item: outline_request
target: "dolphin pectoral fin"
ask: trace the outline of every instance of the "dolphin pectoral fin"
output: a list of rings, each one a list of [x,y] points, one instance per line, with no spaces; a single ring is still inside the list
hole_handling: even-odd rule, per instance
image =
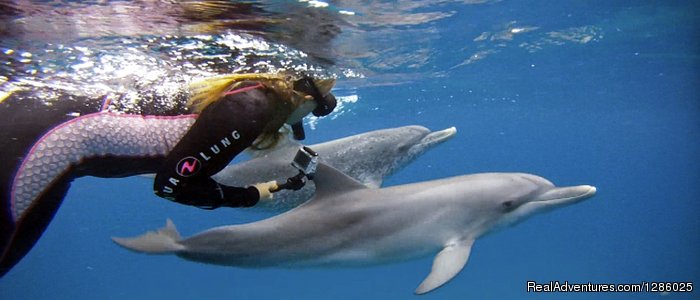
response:
[[[181,238],[172,221],[168,219],[165,227],[155,231],[150,231],[140,236],[133,238],[124,238],[112,237],[112,240],[119,245],[133,251],[154,254],[165,254],[177,252],[185,249],[184,245],[177,243]]]
[[[459,241],[453,244],[448,245],[438,253],[433,262],[431,273],[427,276],[415,291],[416,294],[424,294],[433,290],[441,286],[458,274],[467,262],[474,239],[468,239]]]

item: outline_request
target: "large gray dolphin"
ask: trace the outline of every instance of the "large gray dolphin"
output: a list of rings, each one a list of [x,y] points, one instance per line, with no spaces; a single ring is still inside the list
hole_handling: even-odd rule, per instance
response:
[[[394,173],[399,170],[429,149],[453,137],[457,129],[453,127],[433,132],[422,126],[413,125],[372,131],[309,146],[319,154],[320,161],[325,163],[354,178],[370,187],[379,187],[385,177]],[[290,140],[285,140],[271,151],[261,152],[253,152],[254,158],[238,164],[228,166],[212,178],[223,184],[234,186],[246,186],[261,182],[275,180],[282,182],[299,172],[290,164],[300,146],[298,142]],[[311,198],[316,186],[311,182],[299,191],[281,191],[274,194],[274,201],[260,201],[256,207],[281,211],[295,207]]]
[[[281,267],[367,265],[407,259],[437,253],[430,273],[414,292],[422,294],[438,288],[456,275],[466,263],[475,240],[494,229],[520,220],[535,213],[575,203],[595,195],[596,187],[585,185],[566,187],[556,187],[544,178],[524,173],[484,173],[377,189],[370,188],[326,165],[320,165],[316,177],[316,193],[311,200],[292,210],[271,218],[247,224],[216,227],[183,240],[169,219],[165,228],[134,238],[112,238],[116,243],[130,250],[154,254],[175,254],[185,259],[204,263],[244,267]]]

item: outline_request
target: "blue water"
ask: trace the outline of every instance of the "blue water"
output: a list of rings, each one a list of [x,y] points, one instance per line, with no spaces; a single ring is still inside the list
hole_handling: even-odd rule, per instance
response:
[[[459,132],[452,140],[432,150],[384,182],[393,185],[477,172],[520,171],[541,175],[560,185],[590,184],[598,187],[598,194],[588,201],[532,218],[516,226],[477,240],[467,266],[450,283],[422,298],[431,299],[699,299],[700,292],[663,294],[657,293],[526,293],[526,281],[566,281],[578,283],[700,282],[700,78],[699,5],[694,1],[499,1],[482,4],[439,3],[429,7],[433,11],[454,12],[451,16],[416,26],[431,29],[431,36],[410,36],[411,25],[399,37],[399,54],[428,53],[422,65],[399,64],[388,69],[369,66],[366,80],[340,79],[340,94],[359,96],[357,103],[349,103],[342,115],[320,120],[313,131],[307,132],[309,144],[381,128],[418,124],[435,130],[456,126]],[[161,226],[167,216],[173,219],[184,236],[217,225],[240,223],[266,217],[264,213],[236,210],[205,211],[170,203],[152,195],[150,180],[142,178],[112,179],[82,178],[76,181],[51,225],[33,250],[0,282],[1,299],[407,299],[430,270],[432,257],[395,264],[353,269],[254,270],[203,265],[168,256],[146,256],[126,251],[113,244],[108,237],[135,234]],[[492,38],[508,30],[509,26],[527,31],[508,37]],[[373,77],[382,85],[372,86]],[[476,39],[487,31],[486,39]]]

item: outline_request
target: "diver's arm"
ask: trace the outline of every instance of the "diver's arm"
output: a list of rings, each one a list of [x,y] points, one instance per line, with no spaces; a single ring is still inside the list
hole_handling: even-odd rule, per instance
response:
[[[274,104],[270,94],[261,87],[232,95],[211,104],[203,110],[196,121],[185,135],[168,154],[154,181],[154,192],[159,196],[184,204],[197,206],[203,208],[216,208],[221,206],[236,207],[247,207],[255,205],[260,199],[261,193],[254,185],[246,188],[221,185],[209,177],[220,171],[238,154],[251,145],[273,118]]]

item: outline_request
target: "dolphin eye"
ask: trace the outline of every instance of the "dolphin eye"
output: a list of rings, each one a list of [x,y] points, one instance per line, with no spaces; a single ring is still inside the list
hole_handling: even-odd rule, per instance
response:
[[[502,203],[503,208],[507,210],[509,210],[513,208],[513,206],[514,202],[512,201],[506,201]]]

